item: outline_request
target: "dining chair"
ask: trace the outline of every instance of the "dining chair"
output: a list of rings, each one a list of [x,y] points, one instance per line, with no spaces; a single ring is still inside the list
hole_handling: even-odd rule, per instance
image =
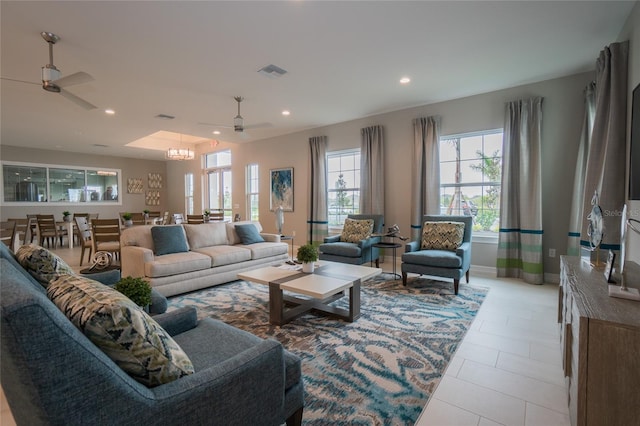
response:
[[[204,219],[203,215],[187,215],[187,223],[190,224],[202,224],[204,223]]]
[[[224,221],[224,211],[222,210],[213,210],[210,212],[209,219],[210,222],[214,221]]]
[[[94,219],[91,223],[93,247],[94,254],[103,251],[111,253],[118,259],[120,254],[120,236],[121,228],[119,219]]]
[[[159,211],[149,211],[148,215],[147,213],[148,223],[153,224],[155,224],[160,221],[162,217],[162,213]]]
[[[162,225],[166,225],[170,224],[170,216],[169,211],[165,211],[163,215],[162,220],[160,224]]]
[[[2,221],[0,224],[0,238],[5,245],[12,251],[14,250],[14,244],[16,233],[16,222],[12,221]]]
[[[43,247],[45,238],[46,238],[48,247],[51,248],[51,240],[53,240],[53,249],[57,248],[57,240],[60,239],[60,244],[62,247],[63,236],[68,234],[67,233],[66,229],[59,229],[58,224],[56,223],[54,215],[44,215],[38,214],[36,216],[39,239],[39,244]]]
[[[26,244],[26,240],[28,232],[27,231],[29,223],[29,219],[25,218],[8,218],[7,221],[15,222],[16,226],[15,237],[14,239],[21,245]]]
[[[37,214],[27,214],[28,226],[28,235],[25,236],[25,245],[27,237],[29,238],[29,242],[31,243],[35,240],[33,239],[39,240],[37,232]]]
[[[185,221],[182,213],[175,213],[177,214],[173,214],[173,222],[176,224],[181,224]]]
[[[145,218],[143,213],[131,213],[132,217],[131,219],[133,223],[133,225],[145,225]]]
[[[81,246],[80,266],[82,266],[85,252],[88,248],[89,251],[88,256],[90,262],[93,248],[93,243],[91,235],[91,229],[86,217],[82,216],[74,216],[75,226],[75,231],[77,238],[78,242]]]
[[[82,240],[78,240],[77,225],[77,224],[75,220],[76,217],[83,217],[87,219],[87,222],[89,217],[89,213],[73,213],[72,221],[73,223],[73,236],[77,244],[78,243]]]

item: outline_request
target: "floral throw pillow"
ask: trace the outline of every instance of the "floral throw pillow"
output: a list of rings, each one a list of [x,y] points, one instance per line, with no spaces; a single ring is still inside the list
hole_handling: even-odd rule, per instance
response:
[[[16,258],[22,267],[26,270],[39,282],[46,288],[51,281],[63,275],[71,275],[75,272],[59,257],[45,248],[34,244],[28,244],[20,247],[16,253]]]
[[[370,237],[373,231],[374,221],[373,219],[365,219],[359,220],[346,218],[340,240],[344,242],[357,243],[362,240]]]
[[[422,234],[421,249],[429,249],[455,251],[462,243],[464,234],[465,224],[461,222],[431,221],[426,221],[423,225]]]
[[[194,367],[187,355],[163,328],[125,295],[110,287],[85,277],[74,275],[60,277],[52,282],[47,289],[47,296],[79,330],[135,380],[149,387],[153,387],[170,382],[184,376],[194,373]]]

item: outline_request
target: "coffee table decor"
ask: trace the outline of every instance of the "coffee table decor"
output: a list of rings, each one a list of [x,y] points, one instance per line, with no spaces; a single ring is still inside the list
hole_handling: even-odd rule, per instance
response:
[[[435,281],[420,277],[412,281],[410,286],[403,288],[401,280],[384,280],[387,274],[362,282],[360,318],[353,323],[313,314],[303,315],[283,326],[272,325],[269,320],[269,290],[267,286],[245,281],[238,281],[170,298],[169,311],[187,305],[198,307],[198,318],[213,317],[263,338],[273,338],[302,358],[302,371],[305,389],[305,404],[303,425],[413,425],[441,379],[448,364],[470,326],[488,290],[471,285],[461,286],[458,296],[454,296],[450,283]],[[333,303],[346,310],[348,301],[343,298]]]

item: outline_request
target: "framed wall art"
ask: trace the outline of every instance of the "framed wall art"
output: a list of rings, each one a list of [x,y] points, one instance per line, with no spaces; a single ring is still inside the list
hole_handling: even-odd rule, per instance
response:
[[[162,184],[162,175],[158,173],[149,173],[148,176],[148,185],[149,189],[161,189],[163,185]]]
[[[148,190],[146,194],[145,203],[146,205],[151,206],[156,206],[160,205],[160,191],[154,190]]]
[[[143,179],[141,178],[128,178],[127,183],[127,192],[131,194],[140,194],[144,193],[143,184]]]
[[[277,169],[270,169],[270,210],[274,211],[277,207],[281,206],[284,211],[293,211],[294,207],[294,182],[293,167]]]

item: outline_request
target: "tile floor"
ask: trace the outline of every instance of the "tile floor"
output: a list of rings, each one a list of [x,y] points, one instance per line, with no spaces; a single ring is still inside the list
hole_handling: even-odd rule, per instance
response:
[[[569,425],[566,395],[561,363],[557,316],[557,285],[533,286],[514,279],[499,279],[472,271],[471,284],[489,287],[489,292],[476,318],[449,366],[435,393],[417,421],[416,426],[476,425],[481,426],[501,425],[546,426],[562,426]],[[15,424],[3,392],[0,391],[0,426],[11,426]],[[55,250],[71,266],[78,271],[80,249],[70,249]]]

